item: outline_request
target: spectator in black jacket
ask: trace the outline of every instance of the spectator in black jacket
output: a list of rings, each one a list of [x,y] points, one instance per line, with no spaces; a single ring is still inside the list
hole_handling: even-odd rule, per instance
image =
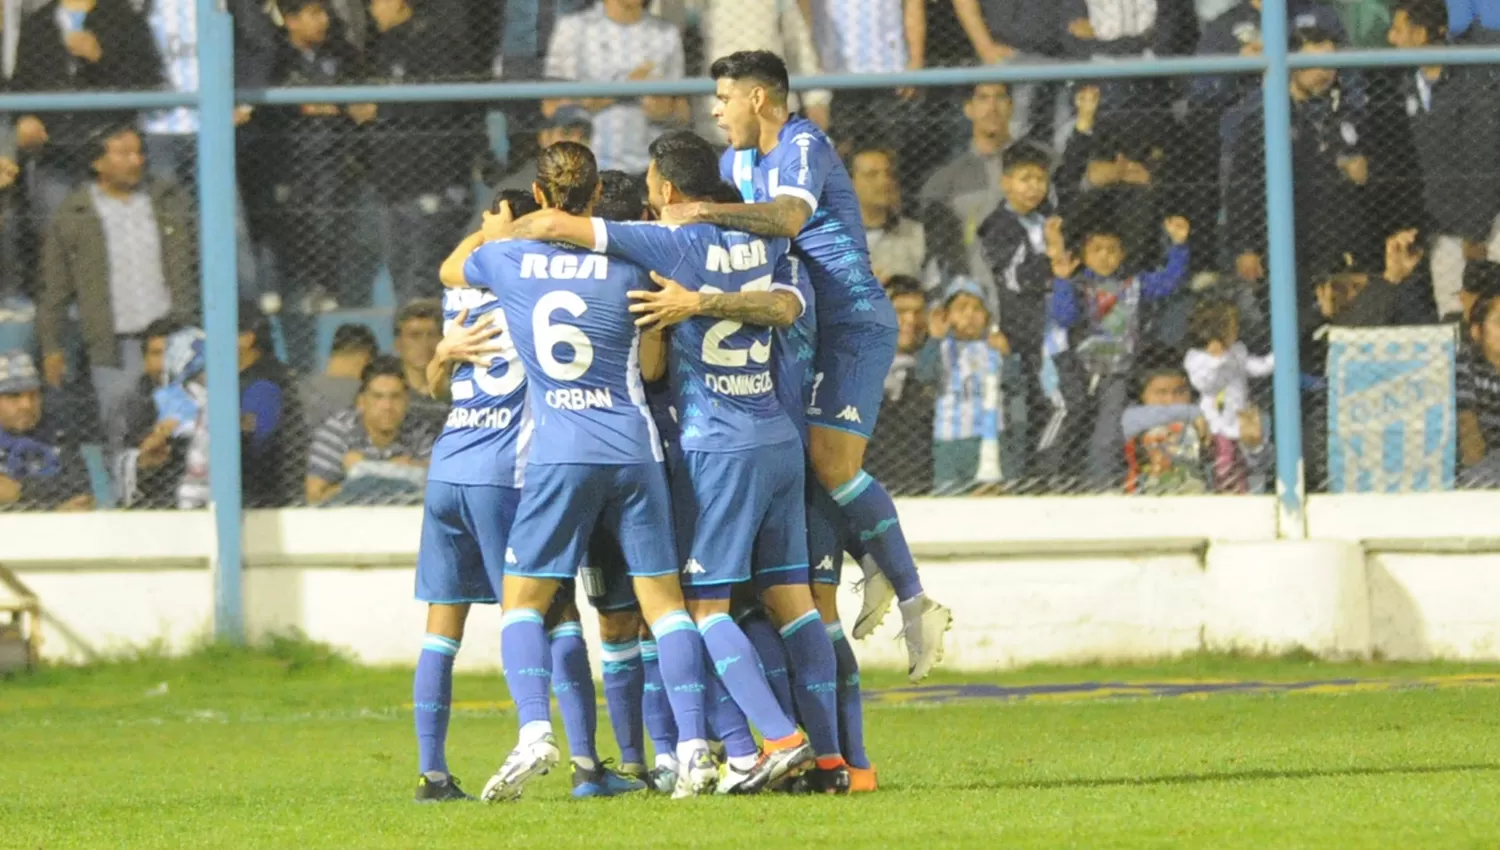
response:
[[[1051,290],[1052,268],[1048,254],[1049,242],[1061,245],[1062,221],[1045,217],[1050,185],[1048,152],[1031,143],[1019,142],[1004,151],[1001,187],[1005,200],[980,226],[975,242],[976,264],[982,266],[986,279],[981,282],[989,315],[998,318],[998,328],[1014,356],[1007,359],[1004,390],[1026,413],[1006,425],[1012,427],[1014,445],[1029,445],[1027,434],[1032,418],[1044,403],[1039,381],[1047,299]],[[1020,467],[1030,462],[1022,458]]]
[[[369,172],[381,204],[382,233],[381,244],[387,268],[392,275],[397,303],[405,303],[436,290],[436,272],[449,246],[462,237],[470,211],[470,176],[481,132],[477,114],[469,105],[448,103],[392,103],[355,109],[355,117],[367,119]],[[378,32],[367,65],[374,82],[398,84],[431,82],[453,77],[461,72],[460,56],[451,49],[454,38],[451,25],[433,16],[430,7],[407,0],[371,0],[370,11]]]
[[[30,15],[22,22],[12,89],[28,92],[60,92],[99,89],[151,89],[163,83],[162,61],[147,22],[124,0],[54,0]],[[127,112],[64,111],[22,116],[15,127],[19,150],[32,155],[30,194],[33,217],[40,222],[49,221],[75,183],[88,177],[91,158],[85,154],[90,134],[102,125],[134,122],[134,115]]]
[[[301,312],[317,312],[335,307],[339,299],[363,301],[369,293],[354,293],[341,278],[353,196],[351,164],[354,155],[355,121],[370,119],[370,107],[306,103],[294,106],[262,109],[267,146],[260,151],[275,170],[274,185],[278,263],[283,279],[283,298]],[[335,85],[360,79],[357,55],[345,42],[329,35],[330,16],[322,0],[282,0],[280,6],[286,27],[285,37],[279,48],[272,76],[273,86]]]
[[[1423,200],[1431,231],[1431,255],[1434,295],[1442,315],[1457,314],[1466,260],[1486,259],[1493,249],[1496,217],[1500,214],[1500,115],[1496,109],[1500,94],[1492,68],[1428,66],[1405,72],[1403,83],[1405,107],[1420,170]],[[1397,5],[1389,35],[1391,45],[1412,50],[1446,42],[1448,12],[1442,0],[1403,0]]]
[[[148,326],[144,333],[144,369],[133,394],[124,400],[107,426],[107,436],[119,485],[129,481],[133,486],[121,487],[121,506],[168,509],[176,506],[176,489],[184,471],[188,437],[181,435],[181,426],[188,424],[170,416],[163,416],[154,395],[164,384],[165,358],[168,338],[179,328],[171,319],[160,319]]]
[[[254,303],[241,303],[239,309],[238,360],[241,401],[241,464],[245,507],[282,507],[301,496],[302,473],[308,436],[294,374],[271,353],[269,321]]]
[[[1300,308],[1313,310],[1313,292],[1307,282],[1341,265],[1348,254],[1359,264],[1371,263],[1380,252],[1367,231],[1361,188],[1369,179],[1369,164],[1362,144],[1361,115],[1342,98],[1334,69],[1294,70],[1290,85],[1297,268],[1301,297]],[[1263,280],[1266,239],[1264,124],[1259,108],[1246,121],[1230,167],[1227,204],[1227,236],[1238,274],[1246,280]],[[1327,53],[1335,50],[1334,35],[1315,29],[1302,29],[1293,34],[1292,46],[1299,53]]]
[[[1060,55],[1060,4],[1058,0],[953,0],[954,7],[964,31],[981,62],[988,64],[1055,58]],[[1012,93],[1015,107],[1011,117],[1011,135],[1017,139],[1030,136],[1050,145],[1054,142],[1055,131],[1063,128],[1067,108],[1062,86],[1054,82],[1016,85]]]

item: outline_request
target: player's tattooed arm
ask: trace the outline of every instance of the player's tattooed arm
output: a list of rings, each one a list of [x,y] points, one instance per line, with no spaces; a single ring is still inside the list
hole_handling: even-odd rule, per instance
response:
[[[806,202],[790,195],[780,195],[765,203],[740,204],[692,203],[671,205],[662,209],[662,222],[671,224],[708,223],[731,229],[767,236],[796,237],[811,216],[813,211]]]
[[[785,327],[796,321],[802,310],[802,305],[796,294],[783,290],[707,294],[686,289],[676,282],[653,271],[650,275],[659,288],[653,291],[631,291],[626,294],[631,300],[630,311],[637,316],[636,325],[640,327],[663,328],[696,316],[727,319],[760,326]]]

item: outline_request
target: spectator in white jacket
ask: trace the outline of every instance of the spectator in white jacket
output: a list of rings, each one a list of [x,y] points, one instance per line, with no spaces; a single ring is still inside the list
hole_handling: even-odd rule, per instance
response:
[[[1247,470],[1239,448],[1245,420],[1254,420],[1253,429],[1258,431],[1260,412],[1250,404],[1249,378],[1270,376],[1274,363],[1273,356],[1254,357],[1238,337],[1239,320],[1238,309],[1233,303],[1209,300],[1197,305],[1190,323],[1190,333],[1195,347],[1187,352],[1184,365],[1194,389],[1200,394],[1200,406],[1214,445],[1214,491],[1219,492],[1245,492]]]

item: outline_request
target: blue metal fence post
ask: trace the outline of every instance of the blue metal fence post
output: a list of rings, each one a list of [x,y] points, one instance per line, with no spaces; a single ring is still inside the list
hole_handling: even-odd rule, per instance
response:
[[[238,348],[238,290],[236,269],[234,84],[232,20],[222,0],[196,0],[198,40],[200,132],[198,142],[198,162],[200,226],[200,264],[206,345],[211,494],[211,508],[216,534],[216,556],[214,560],[214,623],[216,639],[237,643],[244,640],[242,593],[242,517]]]
[[[1283,538],[1300,539],[1306,536],[1300,384],[1297,279],[1295,257],[1293,175],[1291,156],[1290,82],[1288,32],[1285,3],[1278,1],[1262,3],[1262,39],[1267,68],[1263,79],[1268,230],[1268,271],[1271,302],[1271,337],[1275,357],[1274,382],[1274,437],[1276,454],[1279,531]]]

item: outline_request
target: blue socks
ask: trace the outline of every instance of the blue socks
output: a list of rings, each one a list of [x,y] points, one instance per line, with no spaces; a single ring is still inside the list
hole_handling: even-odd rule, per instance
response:
[[[788,665],[787,648],[773,624],[758,614],[741,622],[740,626],[753,646],[767,680],[783,712],[789,717],[795,717],[796,713]]]
[[[643,671],[642,712],[647,733],[651,740],[659,763],[664,756],[675,760],[675,751],[677,739],[677,730],[660,672],[657,643],[653,640],[642,640],[640,644]]]
[[[865,769],[871,767],[864,744],[861,684],[858,664],[840,623],[830,623],[825,626],[826,632],[832,643],[837,663],[837,699],[839,718],[840,749],[846,761],[853,767]]]
[[[893,501],[881,484],[862,470],[854,478],[830,493],[842,510],[852,534],[859,540],[891,583],[899,601],[906,601],[922,594],[922,587],[913,558],[901,528]]]
[[[715,672],[737,704],[766,739],[777,740],[796,734],[797,730],[790,718],[782,711],[757,661],[754,648],[744,633],[727,614],[714,614],[705,618],[698,627],[709,655],[713,659]],[[666,654],[663,646],[663,661]]]
[[[706,741],[705,686],[703,681],[705,660],[704,643],[686,610],[679,609],[663,615],[649,626],[657,642],[660,673],[678,730],[677,743]]]
[[[445,752],[445,746],[451,708],[452,674],[455,656],[460,646],[460,641],[429,633],[424,636],[423,647],[417,663],[413,686],[414,717],[419,751],[419,770],[423,773],[448,773]]]
[[[759,749],[745,716],[718,678],[705,668],[705,679],[707,683],[706,700],[710,731],[713,737],[724,744],[726,755],[731,758],[743,758],[759,756]]]
[[[547,636],[544,630],[542,613],[532,609],[518,608],[504,613],[502,619],[501,642],[501,657],[507,686],[517,706],[519,724],[523,726],[533,722],[550,723],[550,702],[548,691],[550,652]]]
[[[620,748],[622,764],[644,764],[644,750],[642,734],[642,720],[644,675],[641,642],[634,639],[624,642],[602,644],[603,683],[611,724]]]
[[[596,748],[597,716],[596,689],[589,663],[581,625],[575,621],[557,625],[549,634],[553,673],[552,688],[557,700],[572,759],[586,761],[581,766],[589,770],[598,763]]]
[[[842,759],[839,735],[839,719],[837,703],[837,665],[833,648],[817,610],[812,610],[782,627],[780,633],[791,661],[793,692],[803,724],[819,759]]]
[[[810,570],[813,581],[829,583],[841,564],[845,549],[844,542],[847,537],[854,536],[848,533],[843,513],[839,506],[817,480],[810,469],[807,473],[806,505]]]

